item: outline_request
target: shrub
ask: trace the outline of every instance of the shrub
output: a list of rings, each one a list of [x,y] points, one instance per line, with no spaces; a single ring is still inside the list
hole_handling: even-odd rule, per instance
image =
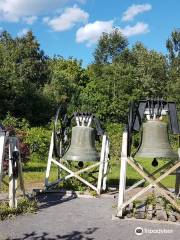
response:
[[[22,162],[26,162],[30,159],[29,158],[30,153],[28,144],[26,144],[24,140],[25,140],[26,130],[28,129],[29,125],[28,121],[25,119],[21,119],[13,117],[9,112],[8,112],[5,119],[2,122],[2,123],[6,130],[7,131],[9,132],[9,136],[17,136],[17,137],[19,140],[19,145],[20,149],[21,157]],[[6,159],[6,155],[4,160],[9,160],[7,159]],[[5,165],[7,165],[6,162],[7,161],[5,161]],[[6,149],[7,151],[8,153],[8,149]],[[6,166],[5,167],[6,169]]]
[[[110,152],[111,158],[113,158],[115,160],[119,161],[120,153],[121,149],[122,135],[123,129],[123,125],[121,124],[113,123],[109,123],[106,127],[107,133],[110,140]]]
[[[39,155],[40,159],[43,159],[45,155],[46,156],[47,156],[49,148],[50,141],[51,131],[45,128],[39,127],[35,127],[28,129],[27,132],[25,139],[25,141],[30,147],[30,152],[31,154],[35,153]]]
[[[2,122],[3,126],[7,128],[11,128],[10,127],[15,129],[17,131],[22,130],[20,131],[24,131],[28,129],[30,125],[29,126],[29,122],[26,119],[22,118],[23,119],[17,118],[13,116],[8,112],[5,119]]]

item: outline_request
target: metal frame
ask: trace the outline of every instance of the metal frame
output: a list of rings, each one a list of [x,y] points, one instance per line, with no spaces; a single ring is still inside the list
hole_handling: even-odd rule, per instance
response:
[[[9,206],[12,208],[16,208],[17,206],[17,197],[16,199],[17,183],[18,178],[19,176],[20,184],[20,189],[22,190],[23,194],[24,197],[25,195],[25,191],[23,178],[22,171],[22,166],[19,147],[19,142],[17,137],[12,137],[7,135],[9,134],[5,131],[0,131],[0,188],[2,183],[4,175],[3,170],[4,157],[5,149],[5,145],[8,144],[9,165]],[[17,159],[14,158],[14,153],[17,153]],[[16,168],[17,172],[17,176],[14,172],[14,168]]]
[[[169,175],[180,167],[180,149],[178,149],[179,160],[175,161],[173,166],[169,168],[166,172],[156,179],[156,178],[152,176],[158,171],[156,171],[152,174],[149,173],[143,166],[136,162],[136,160],[131,157],[128,157],[128,151],[127,153],[128,145],[128,133],[129,132],[125,131],[123,132],[122,145],[121,159],[120,178],[119,190],[118,207],[117,214],[118,218],[123,216],[123,211],[126,206],[131,203],[137,198],[153,187],[162,195],[180,212],[180,206],[175,202],[176,197],[179,193],[179,176],[180,174],[177,174],[175,190],[175,195],[166,188],[160,183],[160,181]],[[126,191],[126,173],[127,163],[131,165],[143,178],[128,189]],[[143,182],[145,181],[145,180],[149,182],[148,186],[144,188],[129,199],[129,200],[125,201],[125,193],[130,190],[131,190],[139,185]],[[167,163],[169,164],[164,165],[161,169],[166,168],[171,163]]]
[[[63,164],[63,156],[58,162],[55,156],[53,158],[54,142],[54,132],[53,130],[51,137],[48,160],[45,179],[45,187],[46,189],[59,183],[65,181],[70,178],[73,177],[77,178],[80,181],[92,189],[97,192],[98,195],[100,195],[102,190],[106,190],[107,172],[108,168],[109,152],[109,140],[106,134],[103,134],[102,138],[102,142],[101,151],[100,161],[93,164],[87,167],[75,172],[68,168]],[[59,169],[61,169],[65,170],[69,174],[63,178],[59,178],[55,181],[53,182],[49,182],[49,178],[51,166],[52,162],[53,163],[57,165]],[[99,167],[98,179],[97,186],[95,186],[80,176],[83,173],[97,167]],[[77,117],[75,118],[77,126],[85,126],[89,127],[92,121],[91,117],[87,119],[87,117]]]

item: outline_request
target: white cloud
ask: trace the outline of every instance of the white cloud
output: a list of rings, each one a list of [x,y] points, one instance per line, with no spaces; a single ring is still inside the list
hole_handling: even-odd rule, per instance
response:
[[[19,37],[23,37],[22,36],[26,35],[29,30],[28,28],[23,28],[22,30],[17,33],[18,38]]]
[[[63,8],[66,3],[78,2],[78,0],[0,0],[0,20],[8,21],[13,22],[18,22],[22,17],[31,16],[38,16],[42,14],[45,14],[52,13],[52,11],[56,11]]]
[[[124,36],[128,37],[141,34],[144,34],[150,31],[149,28],[148,24],[141,22],[139,22],[133,26],[129,26],[129,25],[124,28],[120,28],[119,26],[113,26],[113,20],[109,20],[111,21],[95,21],[94,23],[90,23],[78,29],[76,33],[76,42],[81,43],[86,42],[86,44],[88,47],[97,42],[99,38],[102,34],[103,32],[110,33],[113,29],[114,27],[118,29]]]
[[[43,23],[48,23],[50,19],[50,17],[44,17],[43,19]]]
[[[144,34],[150,31],[149,29],[149,25],[145,23],[141,22],[136,23],[134,26],[129,26],[129,25],[124,28],[119,28],[119,29],[123,35],[125,35],[127,37],[133,36],[135,35]]]
[[[149,4],[142,4],[136,5],[134,4],[132,5],[124,12],[122,17],[122,21],[126,21],[133,20],[135,16],[139,14],[140,13],[144,13],[142,12],[148,11],[152,9],[152,6]]]
[[[71,8],[66,8],[63,13],[59,16],[51,19],[47,17],[42,20],[49,25],[54,31],[62,31],[67,30],[71,28],[75,25],[75,23],[81,22],[85,23],[88,19],[89,18],[89,14],[83,10],[76,6],[75,6]]]
[[[86,25],[83,27],[79,28],[77,32],[76,33],[76,42],[80,43],[84,42],[88,43],[85,45],[90,46],[95,43],[96,43],[99,38],[103,32],[104,32],[108,33],[112,31],[113,27],[113,22],[112,20],[110,21],[95,21],[94,23],[90,23]]]
[[[25,17],[24,16],[23,21],[29,25],[31,25],[37,20],[37,16],[27,16],[29,17]]]

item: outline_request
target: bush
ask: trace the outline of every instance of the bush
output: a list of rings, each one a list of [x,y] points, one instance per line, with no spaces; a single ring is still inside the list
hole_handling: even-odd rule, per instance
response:
[[[30,153],[32,154],[36,153],[38,155],[40,159],[44,159],[45,156],[47,156],[49,149],[50,139],[51,135],[51,131],[45,128],[39,127],[34,127],[29,129],[28,129],[26,133],[25,141],[30,147]]]
[[[113,123],[109,123],[106,127],[107,133],[110,140],[110,152],[111,158],[113,158],[115,160],[119,161],[120,154],[121,150],[122,134],[123,130],[123,125],[121,124]]]
[[[22,162],[27,162],[29,159],[30,152],[29,150],[29,146],[24,142],[25,138],[26,132],[29,127],[29,122],[25,119],[21,119],[13,117],[9,112],[8,112],[5,119],[2,122],[2,123],[6,130],[7,131],[9,132],[9,136],[16,136],[19,140],[19,145],[20,149],[21,157]],[[8,153],[8,149],[6,149],[7,151]],[[4,159],[7,160],[9,159]]]
[[[2,122],[3,126],[7,128],[11,128],[10,127],[15,129],[17,131],[26,131],[29,127],[30,126],[28,121],[26,119],[22,118],[22,119],[14,117],[9,113],[11,112],[8,112],[5,119]]]

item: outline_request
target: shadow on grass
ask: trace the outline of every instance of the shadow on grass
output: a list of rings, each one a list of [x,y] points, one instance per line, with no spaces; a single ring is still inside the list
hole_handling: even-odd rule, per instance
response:
[[[45,172],[46,168],[45,166],[39,167],[41,166],[34,167],[36,166],[26,166],[23,168],[23,172]]]
[[[58,239],[71,240],[91,240],[96,239],[90,235],[94,233],[94,232],[98,230],[98,228],[88,228],[88,229],[82,232],[83,231],[72,231],[71,233],[64,235],[57,235],[54,237],[50,237],[49,234],[50,233],[44,232],[40,234],[33,231],[34,232],[24,234],[24,236],[20,238],[13,238],[13,240],[23,240],[27,239],[36,240],[54,240]],[[5,239],[8,240],[10,240],[10,238]]]
[[[117,179],[110,179],[107,181],[107,185],[110,187],[115,187],[119,186],[119,179],[115,178]],[[140,180],[139,178],[134,179],[132,178],[127,178],[126,181],[126,186],[131,186]],[[143,184],[139,185],[142,186],[143,186]]]

